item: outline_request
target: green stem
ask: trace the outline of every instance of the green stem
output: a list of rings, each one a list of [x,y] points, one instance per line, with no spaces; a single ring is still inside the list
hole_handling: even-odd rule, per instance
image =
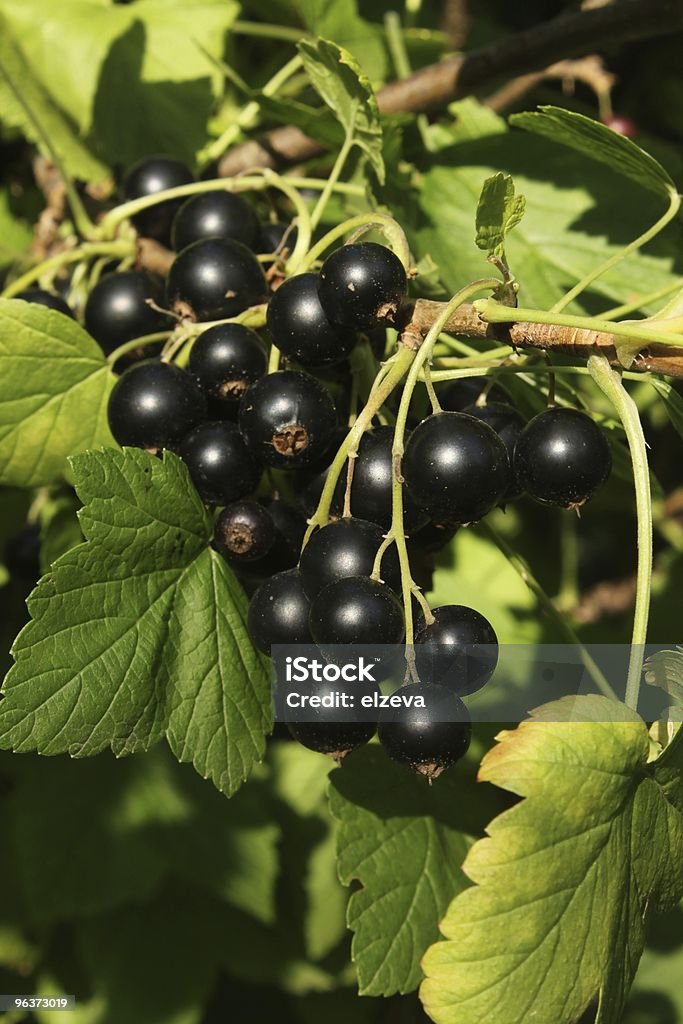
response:
[[[353,132],[349,132],[346,136],[343,144],[339,151],[332,169],[327,180],[325,187],[319,197],[311,215],[311,224],[314,231],[323,214],[328,201],[339,178],[349,155],[355,143]]]
[[[542,311],[520,307],[512,309],[490,299],[475,303],[478,314],[488,323],[511,323],[522,322],[572,327],[592,331],[605,332],[617,337],[631,338],[647,344],[660,343],[683,347],[683,338],[676,334],[640,326],[636,323],[611,322],[595,318],[563,314],[552,311]],[[644,346],[633,346],[635,352]]]
[[[588,369],[599,387],[610,400],[618,414],[626,434],[632,461],[636,501],[638,558],[637,585],[631,648],[625,699],[625,704],[637,711],[650,607],[653,560],[653,536],[652,503],[646,442],[637,406],[624,387],[620,374],[612,368],[604,356],[595,354],[588,359]]]
[[[303,30],[292,27],[248,21],[235,20],[230,27],[231,32],[237,34],[291,42],[295,44],[304,39],[309,38],[309,34]]]
[[[613,699],[618,699],[613,689],[596,663],[569,623],[566,615],[560,613],[549,596],[531,573],[527,564],[487,522],[478,524],[478,529],[482,530],[497,547],[536,597],[541,606],[559,629],[564,633],[570,643],[578,647],[582,662],[600,692]]]
[[[674,293],[680,292],[683,286],[680,280],[675,283],[664,287],[640,297],[636,300],[608,309],[601,314],[601,319],[610,321],[641,309],[645,306],[664,298]]]
[[[675,217],[680,207],[681,196],[672,188],[669,192],[669,204],[665,213],[646,231],[637,238],[594,269],[565,294],[552,308],[553,313],[560,312],[583,291],[597,279],[614,267],[622,260],[633,252],[638,250],[663,230],[666,225]]]
[[[10,298],[30,286],[37,280],[51,273],[53,278],[58,270],[69,264],[86,260],[92,257],[105,256],[121,259],[134,254],[135,250],[134,244],[130,241],[121,240],[112,242],[87,242],[75,248],[57,254],[30,269],[7,285],[1,296],[5,298]]]
[[[359,229],[363,232],[377,229],[383,233],[390,246],[401,261],[404,268],[408,269],[410,262],[410,254],[408,242],[403,229],[392,217],[375,211],[368,214],[362,214],[349,219],[332,229],[319,240],[309,252],[302,266],[302,270],[310,268],[328,248],[341,237]]]
[[[349,452],[357,449],[363,434],[370,426],[373,418],[404,376],[415,358],[416,351],[401,345],[391,362],[381,368],[377,377],[377,382],[365,406],[359,415],[338,451],[330,467],[317,509],[313,516],[309,521],[309,525],[302,547],[306,545],[315,528],[327,524],[329,512],[337,481],[347,459]]]

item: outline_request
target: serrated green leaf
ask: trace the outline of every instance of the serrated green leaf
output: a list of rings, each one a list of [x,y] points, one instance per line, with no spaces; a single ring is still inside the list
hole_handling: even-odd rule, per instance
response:
[[[86,181],[100,181],[106,177],[106,167],[96,159],[79,134],[75,125],[44,87],[25,59],[6,17],[0,11],[0,114],[5,122],[22,130],[30,140],[36,143],[43,154],[50,159],[52,155],[51,149],[56,151],[69,173]]]
[[[271,719],[269,678],[262,658],[254,650],[245,628],[246,600],[227,563],[208,547],[213,527],[181,461],[167,451],[162,461],[136,449],[93,451],[73,459],[76,488],[84,507],[79,518],[87,542],[60,557],[27,602],[33,619],[17,639],[13,651],[16,662],[5,682],[5,698],[0,705],[0,746],[16,750],[88,756],[109,746],[118,756],[147,748],[166,735],[178,760],[191,761],[197,770],[228,795],[235,791],[261,756]]]
[[[419,960],[438,933],[438,922],[452,898],[468,884],[460,867],[472,840],[463,830],[467,827],[467,811],[463,804],[462,780],[451,771],[432,788],[406,769],[391,762],[377,745],[357,751],[344,767],[333,772],[330,778],[330,810],[339,823],[337,845],[339,874],[346,886],[358,880],[362,887],[350,895],[347,923],[354,932],[351,955],[357,966],[360,992],[365,995],[388,995],[408,992],[416,988],[422,977]]]
[[[553,106],[541,106],[537,112],[525,112],[511,115],[510,124],[558,142],[609,166],[613,170],[629,178],[650,191],[667,196],[676,191],[675,186],[668,172],[651,156],[629,139],[597,121],[576,112]]]
[[[0,299],[0,378],[3,382],[0,398],[0,480],[2,484],[27,487],[49,484],[64,473],[68,456],[98,445],[112,443],[106,415],[107,400],[115,379],[98,344],[70,317],[38,305],[14,299]]]
[[[368,79],[349,52],[326,39],[319,39],[315,41],[301,40],[298,47],[304,66],[313,86],[341,124],[347,136],[352,138],[367,156],[381,185],[385,179],[385,171],[382,153],[382,133],[377,102]]]
[[[646,683],[661,688],[671,697],[675,705],[683,708],[683,647],[679,647],[674,650],[664,650],[656,652],[647,659],[644,666],[644,678]]]
[[[437,1024],[513,1024],[532,1019],[540,1024],[574,1024],[595,996],[600,995],[599,1024],[617,1024],[644,945],[644,916],[652,907],[671,907],[683,896],[683,815],[680,809],[682,756],[669,756],[667,777],[657,763],[647,765],[649,745],[646,725],[628,708],[598,696],[568,698],[543,707],[515,730],[500,733],[498,745],[483,760],[479,776],[525,799],[490,823],[487,837],[474,845],[463,867],[475,885],[454,899],[441,926],[446,939],[431,946],[423,962],[426,978],[420,993],[427,1011]]]
[[[522,220],[526,201],[523,195],[515,195],[514,183],[510,175],[499,173],[487,179],[483,184],[476,214],[476,245],[481,249],[500,258],[504,255],[505,236]]]

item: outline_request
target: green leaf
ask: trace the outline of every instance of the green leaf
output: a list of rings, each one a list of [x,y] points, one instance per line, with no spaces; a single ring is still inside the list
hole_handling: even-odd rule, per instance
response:
[[[335,0],[334,4],[326,0],[297,0],[296,7],[297,13],[313,35],[333,40],[352,54],[375,85],[385,83],[389,70],[389,62],[384,30],[384,26],[360,17],[357,0]],[[421,36],[426,35],[423,30]]]
[[[681,809],[683,760],[680,749],[659,762],[648,765],[648,729],[634,712],[603,697],[571,697],[543,707],[515,730],[501,732],[498,746],[483,759],[480,777],[524,798],[489,824],[488,837],[473,846],[463,868],[475,885],[454,899],[441,926],[446,939],[430,947],[423,962],[426,978],[420,993],[428,1013],[439,1024],[513,1024],[532,1019],[540,1024],[574,1024],[596,994],[600,997],[599,1024],[617,1024],[644,945],[644,919],[649,909],[673,907],[683,894],[683,816]]]
[[[644,666],[644,678],[646,683],[659,687],[671,697],[673,704],[683,708],[683,647],[679,647],[674,650],[661,650],[648,657]]]
[[[8,19],[0,11],[0,114],[5,122],[15,127],[21,128],[29,139],[37,144],[44,156],[52,157],[51,147],[56,151],[70,174],[88,181],[100,181],[106,176],[106,167],[96,159],[80,136],[75,125],[44,87],[25,59]]]
[[[26,221],[16,216],[12,211],[10,197],[8,191],[2,190],[0,194],[0,268],[19,258],[29,246],[33,236],[30,224]]]
[[[63,554],[75,547],[84,540],[77,515],[80,505],[72,491],[53,493],[41,507],[39,515],[41,532],[40,545],[40,559],[42,572],[47,572],[52,564]]]
[[[658,377],[650,376],[649,382],[655,389],[663,400],[667,414],[673,426],[679,435],[683,438],[683,399],[680,394],[676,391],[668,381]]]
[[[307,73],[315,89],[343,127],[347,136],[352,138],[368,157],[380,184],[385,181],[385,170],[382,155],[382,133],[377,102],[368,79],[349,52],[326,39],[319,39],[314,42],[303,40],[297,45]]]
[[[329,113],[326,108],[312,108],[293,99],[267,96],[257,92],[254,97],[257,101],[263,113],[283,125],[291,124],[299,128],[308,135],[320,142],[333,148],[338,148],[343,144],[344,134],[341,125],[336,121],[330,120]]]
[[[516,196],[514,183],[510,175],[499,173],[489,178],[484,182],[476,213],[476,245],[481,249],[500,258],[504,257],[504,246],[507,233],[520,223],[525,209],[525,197],[520,195]]]
[[[408,992],[416,988],[422,977],[420,962],[424,952],[438,934],[438,922],[455,894],[468,884],[460,866],[472,840],[462,830],[468,826],[461,778],[451,771],[431,789],[424,780],[391,762],[377,745],[358,750],[345,766],[330,775],[330,809],[339,823],[337,847],[340,878],[347,886],[358,880],[362,886],[350,895],[347,924],[354,932],[351,956],[357,965],[360,993],[366,995],[388,995]]]
[[[51,483],[65,472],[67,457],[96,445],[112,443],[106,416],[107,399],[115,381],[100,346],[70,317],[38,305],[14,299],[0,299],[0,376],[4,382],[0,401],[0,480],[2,484],[28,487]]]
[[[616,172],[629,178],[650,191],[668,196],[677,190],[668,173],[655,159],[630,140],[597,121],[576,112],[552,106],[541,106],[537,112],[525,112],[511,115],[510,121],[512,125],[538,134],[576,150],[608,166]]]
[[[269,678],[262,658],[255,652],[245,628],[246,600],[229,567],[209,546],[213,527],[181,461],[167,451],[162,461],[139,450],[89,452],[73,459],[76,488],[84,507],[79,517],[87,542],[62,556],[28,599],[32,620],[19,636],[12,651],[17,662],[5,681],[6,695],[0,706],[0,745],[16,750],[88,756],[109,746],[118,756],[148,748],[165,734],[178,760],[192,762],[197,771],[229,795],[236,790],[262,755],[271,719]]]

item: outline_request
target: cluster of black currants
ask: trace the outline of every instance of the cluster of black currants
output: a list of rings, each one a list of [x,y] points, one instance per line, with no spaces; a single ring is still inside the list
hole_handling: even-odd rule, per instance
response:
[[[84,309],[85,326],[108,353],[132,344],[131,360],[111,392],[108,413],[112,435],[121,445],[176,452],[183,459],[202,502],[217,510],[213,543],[252,593],[247,622],[254,645],[269,656],[276,645],[311,645],[332,663],[337,645],[379,645],[404,652],[403,581],[395,546],[377,555],[392,521],[393,428],[376,424],[363,436],[351,474],[342,473],[332,503],[332,521],[315,531],[301,553],[306,526],[337,448],[347,411],[338,411],[327,376],[331,367],[348,378],[348,358],[361,339],[381,338],[377,355],[384,352],[387,324],[396,324],[406,309],[407,275],[391,249],[372,242],[346,244],[330,254],[319,271],[287,277],[281,272],[297,231],[286,224],[263,224],[243,196],[210,190],[180,201],[163,201],[135,215],[137,231],[175,249],[165,286],[139,271],[112,272],[93,287]],[[414,550],[437,551],[458,528],[525,494],[549,505],[578,509],[611,472],[610,450],[604,434],[589,416],[575,409],[551,407],[526,423],[499,385],[471,378],[448,382],[438,393],[440,408],[418,422],[407,437],[402,461],[404,525]],[[302,744],[340,759],[376,734],[391,757],[432,779],[463,755],[470,743],[471,723],[462,699],[480,689],[492,675],[498,659],[497,637],[490,623],[476,610],[455,604],[428,611],[416,603],[413,678],[372,720],[318,704],[314,716],[288,723],[291,732]],[[126,178],[126,196],[135,198],[192,181],[189,169],[169,158],[153,158],[135,166]],[[202,326],[190,346],[186,368],[160,358],[139,360],[135,339],[168,330],[176,322]],[[286,363],[269,373],[268,346],[260,334],[233,319],[248,309],[265,304],[268,339]],[[323,681],[316,694],[322,698],[330,687]],[[405,700],[419,688],[420,702]]]

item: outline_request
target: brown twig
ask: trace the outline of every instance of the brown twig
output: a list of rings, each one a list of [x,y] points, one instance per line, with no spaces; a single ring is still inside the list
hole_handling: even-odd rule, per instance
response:
[[[521,321],[507,325],[491,325],[482,319],[471,304],[463,304],[444,327],[444,331],[464,337],[479,339],[489,338],[516,348],[533,348],[556,351],[585,360],[595,351],[601,351],[615,367],[621,366],[615,345],[615,335],[609,333],[556,325],[534,324]],[[683,378],[683,348],[664,344],[654,344],[638,353],[630,369],[636,371],[649,371]],[[402,338],[415,346],[424,337],[443,307],[442,303],[419,298],[405,313]]]
[[[618,3],[586,10],[573,11],[464,55],[456,55],[421,69],[406,78],[390,83],[376,94],[380,110],[385,113],[420,112],[436,108],[499,81],[542,69],[560,60],[592,53],[604,43],[612,48],[630,40],[649,38],[683,29],[683,0],[622,0]],[[231,177],[256,166],[274,167],[303,161],[324,152],[324,148],[293,126],[286,126],[267,133],[260,141],[250,141],[234,148],[220,161],[219,174]]]
[[[513,79],[486,99],[486,105],[495,111],[502,112],[523,98],[524,95],[544,80],[560,79],[566,89],[573,89],[576,82],[582,82],[594,91],[602,108],[616,82],[616,76],[607,70],[602,59],[595,54],[580,59],[559,61],[539,72],[530,73]]]

